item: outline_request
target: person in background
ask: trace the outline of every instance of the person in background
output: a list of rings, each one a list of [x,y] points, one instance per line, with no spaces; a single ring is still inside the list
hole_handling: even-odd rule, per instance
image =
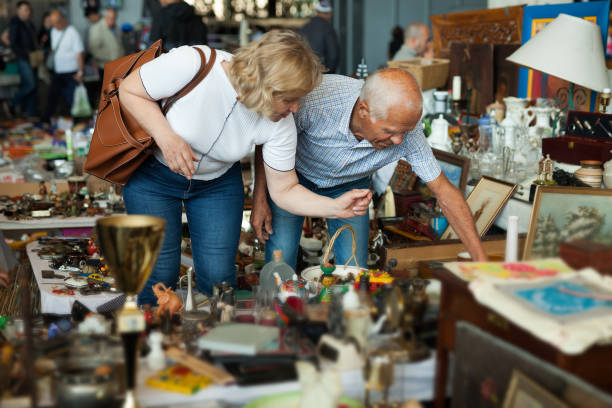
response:
[[[91,27],[89,31],[89,40],[88,47],[98,67],[101,79],[103,78],[104,68],[104,64],[119,58],[124,55],[123,47],[118,38],[119,34],[117,31],[116,24],[117,11],[110,7],[105,9],[103,18]]]
[[[18,1],[16,9],[16,15],[10,20],[10,45],[15,56],[20,79],[20,84],[19,89],[12,99],[11,104],[14,109],[21,107],[24,113],[33,117],[36,113],[36,77],[34,69],[31,65],[29,57],[30,53],[36,50],[36,31],[31,21],[32,7],[28,1]]]
[[[89,37],[90,31],[92,26],[96,25],[97,23],[101,21],[101,17],[98,8],[89,6],[85,10],[84,14],[87,20],[89,25],[89,29],[84,31],[84,36],[83,41],[86,46],[89,42]]]
[[[426,49],[430,34],[429,28],[425,24],[419,23],[412,23],[404,30],[404,43],[397,53],[393,57],[393,61],[400,61],[422,56]]]
[[[75,28],[67,23],[65,16],[61,11],[56,9],[51,12],[50,16],[51,22],[53,27],[51,31],[51,49],[53,53],[54,68],[45,113],[42,120],[48,122],[55,113],[58,107],[59,102],[62,95],[70,110],[76,85],[83,82],[84,54],[84,47],[80,36]]]
[[[352,189],[369,189],[372,172],[402,158],[409,162],[413,170],[427,185],[435,195],[450,224],[461,239],[475,261],[482,261],[487,259],[473,222],[471,213],[461,193],[453,186],[442,172],[420,126],[422,107],[421,91],[414,77],[406,71],[399,69],[384,69],[369,76],[365,82],[341,75],[324,75],[322,83],[301,100],[295,118],[298,135],[295,170],[301,185],[312,192],[332,198]],[[285,263],[295,267],[304,218],[278,207],[266,197],[266,176],[261,170],[262,165],[261,156],[256,149],[255,160],[256,172],[251,222],[258,239],[266,241],[266,262],[270,262],[274,250],[282,249]],[[365,214],[353,218],[327,220],[330,237],[346,223],[355,230],[357,263],[363,268],[367,263],[369,232],[369,216]],[[336,264],[346,264],[352,253],[352,234],[341,234],[335,242],[334,249]]]
[[[37,35],[39,47],[43,50],[45,57],[49,54],[50,50],[50,33],[52,26],[50,18],[50,11],[46,11],[43,15],[40,28]]]
[[[300,32],[320,59],[322,64],[327,68],[329,73],[335,73],[339,65],[340,52],[336,33],[331,23],[332,9],[330,2],[323,0],[318,3],[315,8],[316,14],[301,28]]]
[[[138,304],[154,304],[153,285],[161,281],[168,287],[175,287],[180,267],[181,217],[183,206],[187,216],[198,288],[210,296],[214,284],[224,281],[236,285],[235,259],[241,230],[244,195],[240,159],[248,155],[256,144],[262,146],[263,164],[271,197],[280,207],[294,213],[330,218],[342,218],[365,214],[371,197],[368,190],[352,190],[334,199],[316,195],[299,185],[294,169],[296,138],[296,129],[292,114],[297,111],[298,101],[320,83],[322,67],[313,52],[300,36],[292,32],[271,31],[232,54],[217,49],[215,62],[207,77],[169,109],[165,117],[161,112],[159,102],[173,95],[191,81],[201,65],[201,58],[195,47],[178,47],[141,66],[122,81],[119,90],[122,105],[156,142],[157,150],[132,175],[122,190],[127,213],[158,216],[166,220],[164,241],[155,267],[138,298]],[[212,53],[208,46],[200,46],[208,61]]]
[[[154,17],[149,40],[151,44],[161,38],[163,48],[169,50],[184,45],[204,45],[208,43],[207,38],[207,28],[202,19],[202,16],[196,15],[194,7],[181,0],[160,0],[161,8]]]
[[[396,53],[401,47],[403,43],[404,39],[404,34],[403,30],[401,26],[396,26],[392,29],[391,36],[391,41],[389,42],[388,53],[388,60],[391,60]]]

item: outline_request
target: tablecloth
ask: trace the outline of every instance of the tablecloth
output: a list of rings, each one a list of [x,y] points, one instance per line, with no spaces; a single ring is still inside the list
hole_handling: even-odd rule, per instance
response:
[[[52,292],[55,286],[63,287],[63,279],[42,279],[42,270],[49,269],[49,261],[40,259],[35,249],[40,248],[39,242],[32,242],[26,247],[28,257],[31,263],[33,272],[40,289],[41,299],[41,312],[44,314],[70,314],[73,305],[76,299],[94,312],[101,305],[122,295],[121,293],[113,293],[103,292],[99,294],[85,296],[80,294],[76,290],[74,295],[59,295]],[[56,274],[63,274],[62,272],[56,271]]]

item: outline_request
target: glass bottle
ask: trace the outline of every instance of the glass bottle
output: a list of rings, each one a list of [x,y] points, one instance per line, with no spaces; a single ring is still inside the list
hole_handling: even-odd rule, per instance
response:
[[[264,266],[265,262],[265,244],[260,241],[259,239],[255,238],[253,244],[253,263],[255,266],[256,270],[260,270]]]

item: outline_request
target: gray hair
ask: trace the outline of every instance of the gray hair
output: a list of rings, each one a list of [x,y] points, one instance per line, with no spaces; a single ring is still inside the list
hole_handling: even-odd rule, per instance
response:
[[[370,117],[373,123],[377,120],[386,120],[390,106],[404,105],[407,109],[422,110],[422,97],[418,91],[418,98],[408,98],[406,86],[402,86],[397,79],[389,78],[380,71],[378,71],[368,77],[363,86],[359,98],[360,101],[367,103],[370,109]],[[413,76],[409,72],[405,71],[408,75]]]
[[[416,37],[420,37],[422,34],[423,29],[424,25],[421,23],[413,23],[409,25],[405,28],[404,35],[404,40],[409,40],[412,38]]]

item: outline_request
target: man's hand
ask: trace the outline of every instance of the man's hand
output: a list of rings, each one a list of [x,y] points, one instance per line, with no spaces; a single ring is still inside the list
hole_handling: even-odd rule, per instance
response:
[[[73,75],[73,79],[78,83],[80,84],[83,83],[83,74],[79,72],[77,72],[77,73]]]
[[[175,133],[169,135],[162,138],[157,137],[156,141],[170,170],[176,173],[181,174],[190,180],[195,171],[194,163],[200,160],[194,153],[190,145]]]
[[[8,287],[9,283],[9,277],[8,272],[4,271],[5,270],[0,269],[0,287]]]
[[[263,200],[254,200],[250,218],[250,222],[258,239],[263,242],[268,240],[270,234],[273,234],[272,221],[272,216],[269,204],[265,195],[264,196]]]
[[[335,199],[338,205],[336,216],[336,218],[350,218],[367,214],[369,204],[372,198],[372,194],[370,190],[366,189],[354,189],[346,193]]]

